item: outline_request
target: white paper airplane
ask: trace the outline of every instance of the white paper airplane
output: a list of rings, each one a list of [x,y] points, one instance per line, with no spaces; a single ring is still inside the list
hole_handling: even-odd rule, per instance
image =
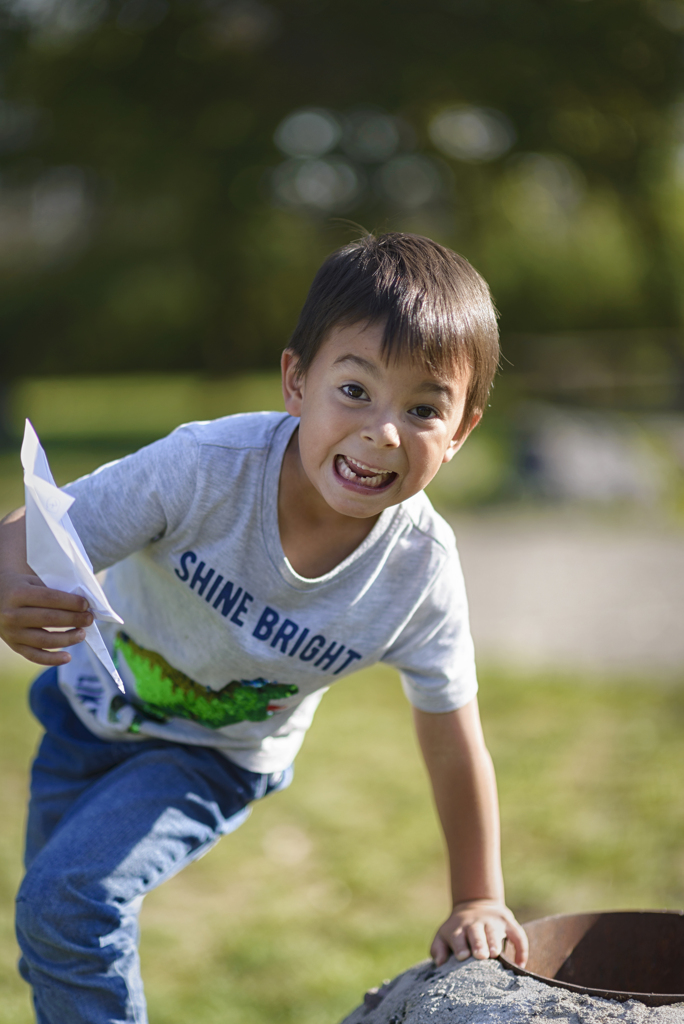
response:
[[[67,512],[75,500],[56,486],[47,458],[34,429],[27,418],[21,452],[26,496],[26,526],[27,560],[30,567],[48,588],[59,590],[85,597],[95,619],[122,624],[122,620],[112,608],[93,571],[93,567]],[[85,641],[113,678],[120,690],[124,693],[124,686],[95,622],[85,629]]]

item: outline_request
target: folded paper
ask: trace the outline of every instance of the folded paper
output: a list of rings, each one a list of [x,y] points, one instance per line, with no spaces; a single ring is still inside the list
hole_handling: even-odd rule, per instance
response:
[[[26,420],[25,432],[21,451],[26,497],[26,525],[27,559],[29,565],[47,587],[85,597],[95,620],[122,624],[122,620],[113,609],[93,571],[93,567],[67,512],[75,500],[56,486],[44,451],[30,422]],[[120,690],[124,693],[124,686],[95,622],[85,630],[85,641],[113,678]]]

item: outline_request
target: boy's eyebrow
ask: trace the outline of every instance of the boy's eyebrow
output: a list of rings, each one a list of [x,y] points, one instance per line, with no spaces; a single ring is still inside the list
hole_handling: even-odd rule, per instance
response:
[[[433,379],[422,381],[416,385],[416,391],[419,392],[437,395],[444,399],[445,407],[448,409],[454,406],[454,393],[452,387],[447,384],[441,383]]]
[[[345,362],[352,362],[376,376],[378,375],[379,369],[376,364],[357,355],[350,353],[348,354],[339,356],[334,362],[335,365]]]
[[[447,384],[443,384],[433,380],[425,380],[418,384],[417,388],[422,391],[427,391],[443,395],[450,399],[453,397],[453,389]]]

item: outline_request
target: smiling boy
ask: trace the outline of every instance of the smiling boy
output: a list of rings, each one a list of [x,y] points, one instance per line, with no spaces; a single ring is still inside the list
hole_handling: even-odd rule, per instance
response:
[[[443,463],[451,459],[480,419],[499,357],[496,318],[486,284],[463,258],[420,236],[392,234],[351,242],[326,260],[312,287],[281,365],[286,414],[260,413],[186,425],[164,439],[65,488],[76,499],[70,513],[96,570],[108,568],[105,589],[126,627],[102,629],[126,685],[125,699],[81,640],[91,618],[82,599],[45,588],[26,564],[23,512],[14,513],[0,526],[0,637],[31,661],[50,668],[32,685],[31,706],[46,730],[33,770],[24,882],[19,893],[17,919],[22,975],[32,984],[38,1024],[145,1022],[146,1013],[137,953],[137,918],[144,895],[246,820],[251,802],[289,784],[291,764],[326,687],[358,668],[382,661],[398,668],[414,717],[446,841],[451,871],[452,910],[430,947],[435,959],[497,956],[507,936],[524,963],[526,938],[503,900],[495,777],[481,732],[465,595],[453,535],[421,492]]]

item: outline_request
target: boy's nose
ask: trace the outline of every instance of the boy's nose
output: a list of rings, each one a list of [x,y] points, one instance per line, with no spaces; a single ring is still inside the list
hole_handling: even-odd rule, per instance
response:
[[[363,437],[379,447],[386,448],[396,448],[400,446],[401,442],[399,432],[393,420],[383,419],[374,424],[368,424],[363,433]]]

